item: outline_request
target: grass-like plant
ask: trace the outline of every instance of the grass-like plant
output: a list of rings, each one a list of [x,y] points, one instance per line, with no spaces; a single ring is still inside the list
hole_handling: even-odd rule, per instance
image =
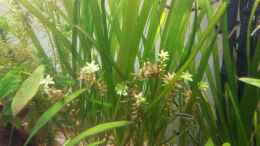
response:
[[[227,15],[226,13],[222,20],[221,29],[223,33],[223,63],[225,67],[225,74],[226,78],[219,78],[224,75],[220,73],[223,67],[218,63],[222,61],[220,56],[217,51],[213,52],[213,67],[208,68],[206,72],[212,94],[213,100],[213,108],[211,103],[207,100],[201,101],[201,113],[202,111],[201,119],[204,118],[205,120],[200,122],[205,123],[205,127],[207,130],[206,135],[211,135],[215,143],[220,144],[224,142],[228,142],[232,145],[240,146],[244,146],[259,145],[259,107],[257,107],[259,100],[259,91],[256,87],[243,84],[244,88],[238,87],[242,85],[241,81],[245,82],[250,82],[250,84],[257,86],[257,80],[243,78],[239,82],[237,74],[236,62],[234,57],[230,50],[229,40],[229,36],[227,28]],[[242,60],[248,63],[248,76],[250,77],[259,78],[259,62],[260,64],[259,55],[259,42],[258,40],[255,51],[253,54],[250,44],[251,37],[250,34],[254,30],[251,26],[256,9],[259,5],[260,0],[255,0],[251,13],[247,38],[247,52],[248,60]],[[250,53],[254,55],[249,56]],[[239,95],[240,92],[243,95]]]
[[[47,96],[53,105],[41,116],[32,129],[31,138],[48,122],[57,126],[58,131],[62,132],[67,139],[66,145],[76,144],[81,140],[83,144],[89,144],[93,142],[101,141],[95,144],[124,146],[129,145],[141,146],[145,145],[154,146],[173,144],[183,146],[191,144],[196,145],[204,145],[210,136],[216,145],[228,142],[234,145],[249,146],[251,142],[251,137],[255,137],[252,127],[254,123],[253,117],[259,93],[254,87],[246,87],[245,95],[239,102],[237,95],[238,86],[235,68],[229,49],[228,41],[226,11],[228,1],[220,1],[213,6],[211,0],[52,0],[48,1],[28,0],[12,1],[17,9],[23,10],[22,16],[26,29],[26,35],[34,47],[41,64],[46,65],[45,78],[41,83],[39,97]],[[85,139],[91,132],[85,130],[98,124],[120,120],[132,121],[134,123],[126,127]],[[227,74],[228,80],[223,88],[221,84],[220,72],[221,68],[218,48],[223,48],[224,54],[224,65],[228,67]],[[259,48],[249,68],[252,75],[258,75],[257,66],[259,62]],[[208,85],[203,81],[204,77],[208,80],[213,98],[206,91]],[[50,48],[46,53],[46,46],[42,45],[42,39],[47,40]],[[37,35],[39,31],[47,35],[43,39]],[[222,30],[223,34],[219,35],[216,27]],[[223,45],[219,47],[218,40],[223,40]],[[211,59],[213,63],[212,68],[208,65]],[[61,111],[56,117],[57,111]],[[212,98],[213,104],[209,103]]]

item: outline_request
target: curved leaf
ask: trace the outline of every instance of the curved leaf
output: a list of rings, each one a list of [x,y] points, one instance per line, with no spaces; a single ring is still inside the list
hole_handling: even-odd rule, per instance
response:
[[[47,111],[43,113],[36,123],[36,124],[33,128],[29,136],[24,145],[26,146],[30,141],[35,134],[46,124],[67,104],[84,92],[85,90],[82,89],[82,90],[77,91],[72,94],[68,96],[66,96],[57,102],[47,110]]]
[[[68,140],[66,141],[64,146],[73,146],[77,144],[82,140],[90,136],[101,133],[102,132],[116,128],[129,125],[130,124],[132,123],[128,121],[117,121],[115,122],[111,122],[98,125],[92,128],[88,129],[85,131],[81,133],[77,136],[71,140]]]
[[[44,68],[43,66],[39,66],[28,79],[23,82],[20,88],[17,92],[12,102],[11,107],[12,111],[14,116],[18,114],[27,104],[35,95],[38,91],[40,84],[40,82],[44,76]]]

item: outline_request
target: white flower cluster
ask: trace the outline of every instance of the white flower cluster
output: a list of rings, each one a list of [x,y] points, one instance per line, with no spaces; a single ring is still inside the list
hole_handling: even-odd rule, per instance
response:
[[[92,62],[87,62],[85,66],[81,68],[80,72],[80,76],[79,78],[80,80],[84,80],[86,78],[93,78],[94,81],[95,79],[95,73],[99,71],[100,70],[100,66],[99,68],[98,64],[95,63],[95,61],[90,61]]]
[[[168,60],[169,58],[169,53],[167,51],[161,50],[159,54],[159,56],[160,62],[164,62]]]
[[[142,91],[141,93],[140,91],[140,93],[135,95],[134,97],[136,98],[136,104],[139,106],[144,103],[146,102],[145,96],[144,98]]]
[[[100,70],[99,66],[94,62],[96,61],[91,61],[90,63],[88,62],[85,64],[87,65],[82,68],[81,69],[81,73],[88,74],[94,73]]]
[[[49,88],[50,90],[50,85],[54,85],[56,83],[52,80],[54,79],[49,75],[48,74],[45,78],[40,81],[40,85],[43,85],[45,91],[48,92]]]
[[[168,73],[168,74],[164,76],[163,80],[164,84],[167,84],[165,85],[170,84],[171,84],[171,83],[174,79],[176,77],[176,73],[174,72],[172,73]]]

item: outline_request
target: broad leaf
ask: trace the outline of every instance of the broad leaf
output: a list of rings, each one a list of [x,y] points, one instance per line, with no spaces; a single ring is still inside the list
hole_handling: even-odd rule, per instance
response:
[[[28,79],[23,82],[20,88],[17,92],[12,102],[11,107],[12,111],[14,116],[18,114],[29,102],[35,95],[37,93],[40,86],[40,81],[43,79],[44,75],[44,68],[43,66],[39,66]]]

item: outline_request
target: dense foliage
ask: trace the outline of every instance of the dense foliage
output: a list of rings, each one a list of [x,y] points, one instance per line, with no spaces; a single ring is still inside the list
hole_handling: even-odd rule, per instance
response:
[[[9,2],[10,10],[0,18],[0,26],[3,30],[1,44],[0,61],[10,61],[0,65],[0,105],[1,109],[0,120],[5,125],[10,125],[16,129],[21,129],[29,134],[24,145],[31,143],[38,145],[61,145],[70,146],[74,145],[135,146],[164,146],[171,145],[186,146],[190,145],[199,146],[227,145],[238,146],[260,146],[260,113],[258,105],[260,94],[258,79],[242,78],[240,80],[249,84],[245,84],[243,90],[239,88],[241,83],[237,74],[236,59],[230,49],[230,33],[227,26],[227,12],[229,1],[225,0],[214,2],[207,0],[47,0],[43,1],[35,0],[13,0]],[[247,55],[253,54],[247,61],[249,73],[246,77],[260,78],[260,49],[258,40],[254,54],[250,50],[250,40],[255,28],[249,27],[247,38]],[[255,0],[249,21],[250,26],[260,0]],[[3,55],[6,51],[9,56],[13,50],[17,50],[14,57]]]

